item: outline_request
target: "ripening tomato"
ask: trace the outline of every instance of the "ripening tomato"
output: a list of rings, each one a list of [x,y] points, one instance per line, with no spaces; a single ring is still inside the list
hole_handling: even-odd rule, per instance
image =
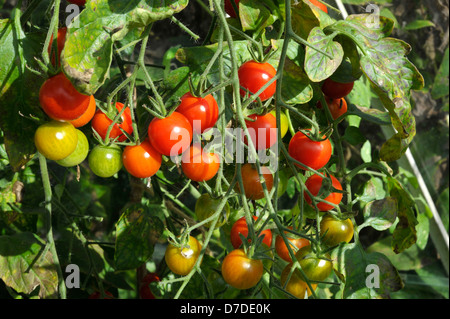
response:
[[[288,249],[286,244],[281,235],[277,235],[275,241],[275,250],[278,255],[281,258],[286,261],[291,262],[292,260]],[[295,235],[290,234],[287,238],[287,239],[292,250],[294,254],[295,254],[297,250],[305,246],[310,245],[310,243],[307,239],[300,237],[292,237]],[[285,232],[286,235],[289,232]]]
[[[165,254],[165,260],[168,267],[173,273],[183,276],[186,276],[192,270],[196,263],[201,251],[202,247],[201,245],[195,237],[189,236],[188,244],[183,247],[177,247],[171,243],[169,243],[166,249]]]
[[[214,97],[210,94],[204,97],[205,98],[193,96],[189,91],[181,97],[181,102],[176,111],[184,115],[188,120],[193,128],[193,132],[198,134],[202,133],[208,129],[213,127],[216,123],[218,119],[219,114],[219,110],[218,105]]]
[[[322,238],[321,242],[325,245],[331,247],[339,244],[343,242],[349,243],[353,237],[354,228],[352,222],[349,218],[347,219],[339,219],[331,215],[326,215],[322,217],[320,224],[320,234]]]
[[[310,0],[310,1],[314,6],[318,7],[318,8],[326,13],[328,13],[328,11],[327,6],[323,4],[316,0]]]
[[[248,226],[245,217],[242,217],[236,221],[233,225],[230,232],[230,240],[232,245],[235,249],[239,248],[242,244],[241,238],[239,234],[242,234],[246,239],[248,236]],[[261,231],[259,236],[264,236],[263,241],[261,241],[270,248],[272,244],[273,237],[270,229],[265,229]],[[252,216],[255,222],[259,219],[255,216]],[[249,243],[252,240],[248,239]],[[256,232],[259,230],[255,229],[255,231]]]
[[[251,120],[245,120],[246,125],[248,129],[251,139],[256,150],[260,150],[267,149],[273,146],[277,141],[277,135],[276,118],[270,113],[266,113],[268,114],[262,115],[253,114],[247,117]],[[247,144],[247,136],[244,136],[244,143]]]
[[[326,97],[325,98],[328,108],[329,109],[333,119],[335,120],[346,113],[347,111],[347,103],[345,99],[343,98],[337,99],[333,99]],[[322,104],[321,101],[318,101],[317,106],[320,110],[322,108]]]
[[[150,123],[148,129],[148,133],[149,141],[158,152],[164,155],[169,156],[178,155],[187,150],[191,144],[193,133],[192,127],[189,121],[185,116],[178,112],[175,111],[165,118],[161,119],[155,117]]]
[[[249,258],[243,249],[235,249],[226,255],[222,263],[222,275],[226,283],[235,288],[243,290],[244,289],[248,289],[254,287],[259,282],[262,277],[264,269],[263,264],[261,260]]]
[[[139,291],[139,295],[140,299],[156,299],[149,285],[153,282],[158,282],[161,280],[160,279],[156,273],[147,273],[141,282],[141,285]]]
[[[67,31],[67,27],[62,27],[58,29],[57,36],[57,50],[58,64],[60,64],[60,59],[61,53],[64,47],[65,39]],[[55,56],[52,52],[53,38],[53,33],[50,40],[50,43],[48,49],[48,53],[52,64],[55,65]]]
[[[246,62],[239,67],[238,74],[240,85],[247,90],[242,89],[240,91],[241,96],[245,96],[249,93],[245,90],[250,91],[251,95],[257,92],[276,75],[277,71],[272,65],[266,62],[260,63],[252,60]],[[276,79],[259,95],[260,101],[265,101],[272,97],[275,93],[276,89]]]
[[[127,137],[122,131],[122,130],[126,132],[130,135],[133,133],[132,119],[131,114],[129,107],[125,107],[125,109],[122,114],[118,122],[113,125],[108,138],[112,140],[118,138],[118,141],[121,142],[126,141]],[[105,139],[109,128],[113,122],[102,110],[98,109],[95,113],[91,121],[91,125],[94,130],[98,133],[103,140]],[[116,102],[115,107],[116,105],[117,112],[119,112],[124,108],[124,104],[120,102]]]
[[[218,198],[213,198],[207,193],[200,196],[197,200],[195,206],[195,213],[199,221],[202,221],[208,218],[217,213],[220,204],[222,200]],[[227,222],[230,214],[230,208],[228,203],[225,203],[225,206],[224,206],[216,224],[215,228],[219,228]],[[210,228],[212,221],[208,223],[205,225]]]
[[[79,118],[87,109],[89,105],[90,96],[79,93],[67,77],[62,72],[47,79],[41,87],[39,93],[39,98],[40,104],[45,113],[51,118],[55,120],[66,121],[70,121]]]
[[[305,246],[297,251],[295,256],[307,278],[312,281],[324,281],[331,273],[333,268],[333,264],[328,254],[322,256],[318,255],[313,251],[311,246]],[[300,272],[301,279],[304,279]]]
[[[256,200],[264,198],[264,191],[262,186],[262,182],[259,177],[258,171],[254,168],[252,164],[247,163],[241,166],[241,172],[244,190],[245,195],[248,199],[252,200]],[[268,167],[261,166],[261,173],[265,183],[269,193],[273,186],[273,175]],[[240,187],[237,183],[237,190],[240,191]]]
[[[84,6],[86,2],[86,0],[66,0],[69,2],[73,4],[79,5],[80,6]]]
[[[225,10],[228,15],[232,18],[236,18],[237,16],[236,12],[234,10],[233,6],[231,2],[231,0],[225,0]],[[237,8],[239,9],[239,4],[240,0],[234,0],[235,3]]]
[[[320,175],[315,174],[312,175],[306,180],[305,185],[306,187],[313,196],[317,196],[322,186],[323,179]],[[341,201],[344,194],[336,192],[332,192],[322,200],[338,205]],[[334,208],[332,205],[324,202],[316,203],[317,207],[320,211],[328,211]],[[329,175],[331,179],[332,183],[332,187],[339,190],[342,190],[342,187],[339,181],[333,176]],[[312,205],[312,201],[306,191],[304,193],[305,199],[308,204]]]
[[[294,270],[289,278],[289,275],[291,271],[293,264],[289,263],[283,270],[280,277],[281,286],[288,292],[294,296],[299,299],[305,299],[306,295],[306,291],[308,291],[308,295],[309,297],[312,293],[308,286],[306,282],[302,280],[302,276],[298,269]],[[317,288],[317,284],[310,284],[314,290]],[[289,281],[287,283],[288,277]]]
[[[81,131],[77,129],[76,130],[78,136],[78,140],[77,145],[74,151],[69,155],[63,159],[55,161],[60,165],[66,167],[70,167],[78,165],[84,161],[88,155],[89,151],[89,143],[87,138],[85,134]]]
[[[123,164],[128,173],[138,178],[147,178],[152,176],[157,173],[161,166],[162,160],[161,154],[156,151],[146,138],[142,143],[135,145],[129,145],[125,147],[122,156]]]
[[[87,109],[80,117],[69,122],[76,128],[81,127],[85,125],[91,121],[96,111],[96,103],[95,99],[93,95],[90,96],[90,101]]]
[[[327,164],[331,157],[332,152],[332,148],[331,143],[328,138],[324,140],[320,141],[314,141],[307,136],[303,132],[299,131],[291,138],[288,148],[289,155],[296,160],[301,163],[311,168],[311,169],[318,170],[323,167]],[[307,168],[295,163],[299,168],[306,170]]]
[[[181,167],[186,177],[194,181],[200,182],[209,180],[213,178],[217,173],[220,167],[220,159],[218,155],[214,153],[208,153],[203,150],[200,144],[196,143],[189,148],[182,156],[181,163]]]
[[[113,144],[108,146],[100,145],[96,145],[91,151],[88,156],[88,160],[89,166],[92,172],[96,175],[100,177],[106,178],[110,177],[114,175],[121,169],[123,165],[122,158],[122,149],[117,145]]]
[[[343,83],[337,82],[333,80],[330,77],[323,82],[322,88],[321,88],[324,95],[332,99],[338,99],[342,98],[346,96],[352,91],[354,84],[354,82]]]
[[[64,122],[53,120],[39,126],[36,131],[34,137],[34,142],[37,149],[45,158],[52,160],[61,160],[65,158],[75,151],[78,141],[78,137],[77,130],[68,122]]]
[[[286,115],[282,110],[280,113],[280,122],[281,138],[283,138],[286,134],[288,130],[289,126],[289,121]],[[270,112],[276,119],[276,111],[274,110]]]

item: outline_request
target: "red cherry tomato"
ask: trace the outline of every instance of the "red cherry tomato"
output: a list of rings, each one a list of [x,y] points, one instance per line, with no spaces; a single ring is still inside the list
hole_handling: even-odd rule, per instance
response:
[[[324,81],[324,82],[322,86],[322,91],[324,95],[332,99],[338,99],[342,98],[346,96],[352,91],[354,84],[354,82],[344,83],[337,82],[329,78]]]
[[[299,131],[292,137],[288,147],[288,151],[290,156],[301,163],[302,163],[311,168],[317,170],[323,167],[327,164],[331,157],[332,151],[332,147],[330,141],[326,139],[322,141],[313,141],[303,133]],[[307,169],[296,163],[295,164],[302,169]]]
[[[110,139],[114,139],[118,137],[118,141],[121,142],[126,141],[127,137],[121,130],[121,129],[131,135],[133,132],[131,113],[130,108],[126,107],[119,120],[117,123],[115,123],[110,132],[109,137]],[[109,128],[113,121],[100,109],[95,112],[93,119],[92,117],[91,125],[94,130],[99,134],[102,139],[105,139]],[[116,101],[116,107],[118,113],[124,108],[124,104]]]
[[[323,178],[315,173],[307,179],[305,183],[306,187],[313,196],[317,196],[322,186],[323,182]],[[336,192],[332,192],[323,199],[329,202],[338,205],[341,201],[344,194]],[[328,211],[334,208],[333,206],[324,202],[317,203],[317,208],[321,211]],[[342,187],[339,181],[333,176],[329,175],[331,179],[333,188],[340,190],[342,190]],[[312,205],[312,201],[306,191],[303,193],[308,204]]]
[[[61,53],[64,47],[65,39],[67,31],[67,27],[62,27],[58,29],[57,36],[57,52],[58,62],[59,64],[60,60]],[[52,64],[55,65],[55,56],[52,52],[53,39],[53,35],[52,34],[50,41],[50,43],[48,49],[48,53]]]
[[[242,165],[241,169],[242,181],[243,179],[244,192],[247,198],[251,200],[256,200],[264,198],[264,191],[262,186],[262,182],[259,177],[258,171],[254,168],[252,164],[248,163]],[[267,189],[269,193],[273,186],[273,176],[269,168],[262,166],[261,171],[263,177],[266,184]],[[240,192],[239,185],[237,186],[237,187]]]
[[[212,127],[216,124],[219,114],[219,110],[217,102],[211,94],[204,97],[205,98],[197,97],[193,96],[189,91],[181,97],[181,102],[176,111],[184,115],[189,121],[193,129],[193,133],[201,133],[208,129]],[[199,121],[201,122],[194,122]]]
[[[225,11],[231,18],[235,18],[237,17],[237,13],[235,12],[231,2],[231,0],[225,0]],[[240,0],[234,0],[235,3],[237,8],[239,9],[239,4]]]
[[[275,241],[275,250],[280,257],[281,258],[286,261],[291,262],[292,260],[288,249],[286,244],[281,235],[277,235]],[[310,245],[310,243],[307,239],[299,237],[295,238],[294,238],[287,236],[288,241],[291,248],[294,254],[295,254],[297,250],[305,246]],[[289,232],[285,232],[286,235]]]
[[[239,234],[242,234],[246,239],[248,236],[248,226],[245,217],[242,217],[234,223],[230,232],[230,239],[232,246],[236,249],[240,247],[242,243],[242,241]],[[272,233],[270,229],[266,229],[261,231],[260,236],[264,236],[263,241],[269,248],[271,247],[273,238]],[[255,216],[252,216],[255,222],[259,219]],[[250,238],[248,241],[250,242]]]
[[[67,77],[62,73],[58,73],[58,74],[46,80],[39,90],[39,98],[41,106],[45,113],[51,118],[55,120],[71,121],[77,119],[86,111],[89,105],[90,96],[79,93]]]
[[[181,166],[184,173],[188,178],[194,181],[200,182],[209,180],[213,178],[217,173],[220,167],[220,159],[217,154],[204,152],[200,144],[195,144],[189,148],[189,150],[184,153],[181,160],[182,161]]]
[[[140,299],[156,299],[150,287],[151,282],[158,282],[161,280],[160,279],[156,273],[148,273],[143,279],[141,283],[141,286],[139,290]]]
[[[343,98],[337,99],[333,99],[326,97],[325,98],[326,102],[331,114],[333,119],[335,120],[347,112],[347,103],[345,99]],[[316,106],[320,109],[322,108],[322,104],[319,100]]]
[[[275,144],[277,140],[277,135],[276,118],[270,113],[263,115],[259,115],[253,114],[248,117],[254,121],[246,120],[245,122],[247,127],[252,141],[256,149],[256,150],[260,150],[269,148]],[[244,141],[247,145],[247,136],[244,136]]]
[[[270,64],[266,62],[264,63],[260,63],[252,60],[244,63],[238,70],[238,75],[241,86],[251,92],[250,95],[255,93],[259,90],[276,75],[276,69]],[[259,96],[262,102],[266,100],[273,96],[276,90],[276,81],[273,81]],[[241,96],[245,96],[249,93],[241,89],[240,92]]]
[[[85,125],[91,121],[96,111],[96,103],[95,99],[93,95],[91,95],[90,98],[89,104],[87,110],[78,118],[69,122],[76,128],[81,127]]]
[[[126,146],[122,154],[123,165],[128,172],[132,175],[138,178],[145,178],[153,176],[160,168],[162,160],[161,154],[156,151],[147,139],[140,144],[136,145],[130,145]]]
[[[264,270],[263,264],[261,260],[249,258],[243,249],[236,249],[227,254],[222,263],[222,275],[226,283],[235,288],[243,290],[244,289],[249,289],[255,286],[259,282],[262,277]]]
[[[327,6],[323,4],[316,0],[310,0],[310,1],[314,6],[318,7],[318,8],[326,13],[328,13],[328,11]]]
[[[150,123],[148,129],[148,136],[151,143],[156,150],[160,153],[167,156],[178,155],[187,150],[191,144],[193,132],[192,127],[187,118],[180,113],[176,111],[164,119],[154,118]]]

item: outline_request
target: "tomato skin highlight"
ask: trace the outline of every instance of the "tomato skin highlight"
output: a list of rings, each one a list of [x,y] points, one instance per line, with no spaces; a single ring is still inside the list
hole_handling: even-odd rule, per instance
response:
[[[129,107],[126,107],[117,123],[115,123],[110,132],[109,137],[110,141],[116,138],[118,138],[119,143],[127,140],[127,136],[121,131],[121,129],[131,135],[133,132],[131,113]],[[109,127],[113,122],[102,110],[98,109],[95,113],[91,121],[91,126],[100,136],[104,140],[106,137]],[[118,113],[124,108],[124,104],[120,102],[116,102],[115,105]]]
[[[266,113],[268,114],[262,115],[253,114],[247,117],[253,121],[245,120],[246,125],[249,131],[250,136],[254,146],[256,150],[260,150],[269,148],[274,145],[277,141],[277,134],[276,120],[275,116],[270,113]],[[248,142],[247,136],[244,136],[244,143],[247,144]]]
[[[96,103],[95,99],[93,95],[91,95],[90,98],[89,104],[87,110],[78,118],[74,120],[70,121],[70,122],[73,126],[77,128],[81,127],[85,125],[91,121],[96,111]]]
[[[230,240],[233,247],[237,249],[242,245],[242,241],[239,234],[242,234],[246,239],[248,236],[248,232],[249,232],[247,223],[245,217],[242,217],[234,223],[230,232]],[[273,237],[272,233],[270,229],[265,229],[260,232],[260,236],[264,236],[263,241],[261,241],[270,248],[272,244]],[[255,216],[253,216],[254,221],[257,221],[258,218]],[[250,239],[249,240],[250,243]]]
[[[57,161],[65,158],[75,151],[78,141],[78,135],[76,129],[68,122],[64,122],[53,120],[39,126],[35,132],[34,138],[34,142],[37,149],[42,155],[48,159]]]
[[[171,115],[163,119],[155,118],[149,123],[148,132],[149,141],[158,152],[167,156],[178,155],[187,150],[188,150],[192,140],[193,132],[192,127],[187,118],[179,112],[174,111]]]
[[[262,277],[264,269],[262,261],[249,258],[243,249],[235,249],[226,255],[222,263],[222,275],[225,281],[231,286],[240,290],[249,289],[255,286],[259,282]]]
[[[325,245],[331,247],[335,246],[343,242],[349,243],[352,240],[353,236],[354,229],[352,221],[349,219],[341,220],[336,218],[331,215],[326,215],[322,217],[320,224],[320,234],[322,238],[321,242]]]
[[[258,171],[254,168],[252,164],[247,163],[241,166],[241,172],[244,190],[246,197],[251,200],[256,200],[264,198],[264,192],[261,181],[259,177]],[[261,166],[261,172],[266,184],[267,189],[269,193],[273,186],[273,175],[268,167]],[[239,185],[237,184],[237,188],[240,193],[241,191]]]
[[[110,177],[114,175],[121,169],[123,165],[122,158],[122,151],[120,147],[114,144],[109,146],[100,145],[96,145],[91,151],[88,156],[88,160],[89,166],[92,172],[96,175],[100,177],[106,178]]]
[[[218,155],[213,153],[208,153],[203,150],[200,144],[196,143],[189,148],[185,153],[184,151],[181,161],[181,166],[182,170],[186,177],[194,181],[200,182],[209,180],[213,178],[217,173],[220,167],[220,159]]]
[[[84,161],[87,157],[89,152],[89,143],[87,138],[85,134],[81,131],[77,129],[76,130],[78,136],[78,140],[77,145],[74,151],[69,155],[63,159],[55,161],[60,165],[66,167],[70,167],[78,165]]]
[[[208,129],[213,127],[216,123],[218,119],[219,114],[219,110],[218,105],[214,97],[210,94],[203,98],[194,96],[189,92],[181,96],[181,102],[176,111],[184,115],[188,120],[193,128],[193,132],[198,134],[202,133]],[[198,128],[198,123],[194,123],[194,121],[200,121],[200,127]]]
[[[302,132],[298,131],[291,139],[289,143],[288,150],[289,155],[296,160],[315,170],[318,170],[326,165],[331,158],[332,150],[331,142],[327,139],[320,141],[313,141]],[[295,165],[304,170],[308,169],[298,164],[298,163],[294,163]]]
[[[262,63],[251,60],[241,65],[238,70],[238,74],[240,85],[252,93],[248,95],[251,95],[257,92],[268,82],[276,75],[276,69],[270,64],[266,62]],[[259,95],[260,101],[265,101],[272,97],[275,93],[276,89],[276,81],[274,81]],[[240,93],[243,98],[249,93],[241,88]]]
[[[317,196],[319,192],[322,185],[323,179],[320,175],[314,174],[307,179],[305,183],[306,188],[310,191],[313,196]],[[324,200],[338,205],[341,201],[343,197],[343,193],[333,192],[327,196]],[[333,206],[324,202],[317,202],[317,208],[321,211],[328,211],[334,208]],[[329,175],[332,181],[332,186],[338,190],[342,190],[342,187],[339,181],[333,176]],[[310,205],[312,205],[312,200],[305,190],[304,194],[306,202]]]
[[[354,82],[344,83],[337,82],[333,80],[330,77],[323,82],[322,87],[321,89],[324,95],[332,99],[338,99],[343,98],[349,94],[352,90],[354,86]]]
[[[200,196],[197,200],[195,206],[195,213],[199,221],[202,221],[206,219],[216,213],[220,205],[221,199],[217,199],[213,198],[207,193]],[[219,218],[216,224],[215,228],[219,228],[226,223],[229,217],[230,213],[230,207],[228,203],[226,203],[222,211],[222,215]],[[212,222],[206,223],[206,227],[211,227]]]
[[[66,121],[74,120],[80,117],[87,109],[89,105],[90,96],[82,94],[76,90],[76,89],[67,77],[61,72],[46,80],[41,87],[39,93],[39,98],[40,104],[45,113],[51,118],[55,120]]]
[[[157,173],[161,166],[162,160],[161,154],[156,151],[147,139],[141,143],[137,145],[129,145],[125,147],[122,154],[122,158],[123,164],[128,173],[138,178],[147,178],[152,176]]]
[[[185,276],[192,270],[200,254],[202,247],[201,245],[195,237],[189,236],[188,247],[181,248],[177,247],[170,243],[168,245],[165,252],[165,260],[167,265],[172,272],[178,275]]]

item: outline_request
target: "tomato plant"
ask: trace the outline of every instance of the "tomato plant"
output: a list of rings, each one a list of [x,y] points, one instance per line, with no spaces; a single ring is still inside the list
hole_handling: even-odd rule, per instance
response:
[[[113,144],[108,146],[101,145],[97,145],[89,152],[88,159],[89,167],[94,174],[100,177],[106,178],[114,175],[121,169],[123,165],[122,158],[122,150],[118,145]]]
[[[109,135],[108,135],[110,139],[117,139],[121,142],[125,141],[127,137],[124,133],[132,134],[133,130],[131,114],[130,110],[127,106],[123,112],[124,104],[120,102],[116,102],[115,106],[117,111],[122,113],[120,117],[120,121],[113,124],[113,120],[105,113],[100,109],[96,111],[91,121],[92,129],[96,131],[103,140],[107,137],[108,132],[109,130]]]
[[[61,160],[65,158],[75,151],[78,141],[78,137],[77,130],[69,123],[52,120],[39,126],[36,131],[34,137],[34,142],[37,149],[42,155],[51,160]]]
[[[230,239],[232,246],[236,249],[240,248],[242,244],[241,234],[245,238],[249,238],[249,242],[250,242],[248,225],[245,217],[242,217],[236,221],[233,225],[230,232]],[[263,242],[267,247],[271,247],[273,238],[272,233],[270,229],[265,229],[261,231],[259,236],[263,236]],[[258,218],[255,216],[253,216],[254,222],[258,221]]]
[[[250,93],[250,95],[255,94],[273,78],[276,74],[276,69],[270,64],[266,62],[257,62],[253,60],[246,62],[240,66],[238,72],[240,85],[245,89],[241,89],[241,96],[245,96]],[[276,81],[273,81],[267,88],[263,90],[259,97],[262,101],[266,101],[274,95],[276,88]]]
[[[142,142],[142,143],[134,145],[129,145],[125,147],[122,154],[122,158],[123,164],[126,170],[132,175],[139,178],[145,178],[153,176],[159,170],[161,166],[162,158],[161,154],[156,151],[147,139]]]
[[[446,71],[445,10],[437,10],[431,1],[416,1],[405,10],[395,10],[396,2],[377,1],[369,6],[305,0],[201,0],[134,1],[112,0],[76,1],[79,7],[67,5],[75,1],[7,1],[1,4],[0,33],[0,221],[0,298],[18,299],[87,298],[94,291],[111,291],[116,299],[169,299],[402,298],[407,297],[448,298],[444,279],[448,278],[447,212],[448,180],[441,175],[447,168],[448,114],[448,75]],[[377,287],[367,284],[368,270],[377,265],[382,271]],[[73,266],[79,266],[80,288],[70,287]],[[179,307],[167,307],[165,315],[175,317],[182,312]],[[405,40],[414,28],[413,46]],[[377,5],[382,15],[367,13]],[[429,40],[417,43],[420,34]],[[427,75],[426,84],[419,70]]]
[[[220,165],[220,159],[218,155],[214,153],[209,153],[204,151],[200,144],[193,144],[183,155],[181,161],[181,167],[186,177],[194,181],[200,182],[209,180],[213,178],[217,173],[219,169]]]
[[[298,131],[291,139],[289,143],[288,150],[290,156],[299,162],[310,168],[317,170],[322,168],[327,164],[331,157],[332,152],[332,148],[331,143],[328,138],[324,138],[321,140],[315,141],[313,140],[302,132]],[[308,169],[297,163],[294,163],[302,169]]]
[[[185,244],[181,243],[181,246],[177,246],[171,243],[167,246],[164,257],[167,265],[172,272],[178,275],[185,276],[192,270],[196,263],[199,257],[202,246],[199,242],[195,237],[189,236],[188,242]]]
[[[68,121],[77,119],[86,111],[89,105],[90,96],[80,93],[63,73],[59,73],[46,80],[39,90],[39,98],[40,104],[45,113],[51,118],[55,120],[64,120]]]
[[[222,269],[222,275],[226,283],[235,288],[240,289],[249,289],[255,286],[260,281],[263,274],[263,264],[261,260],[249,258],[243,249],[235,249],[226,255],[226,256],[222,262],[221,271]]]

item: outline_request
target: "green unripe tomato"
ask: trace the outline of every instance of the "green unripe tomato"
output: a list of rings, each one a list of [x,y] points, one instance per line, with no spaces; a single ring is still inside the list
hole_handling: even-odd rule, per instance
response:
[[[55,162],[62,166],[66,167],[70,167],[78,165],[84,161],[88,155],[89,151],[89,143],[87,138],[84,133],[80,130],[77,129],[78,141],[77,145],[75,149],[70,155],[65,158],[61,160],[58,160]]]
[[[122,151],[120,147],[116,145],[105,146],[101,145],[98,145],[93,148],[88,157],[89,166],[92,172],[97,176],[106,178],[114,175],[121,169],[123,165],[122,158]]]
[[[216,199],[212,198],[208,193],[203,194],[197,199],[195,207],[195,212],[200,222],[206,219],[216,213],[221,202],[221,199]],[[222,213],[217,222],[215,228],[219,228],[226,223],[229,217],[230,213],[230,208],[227,202],[222,211]],[[211,225],[211,221],[205,225],[209,228]]]

